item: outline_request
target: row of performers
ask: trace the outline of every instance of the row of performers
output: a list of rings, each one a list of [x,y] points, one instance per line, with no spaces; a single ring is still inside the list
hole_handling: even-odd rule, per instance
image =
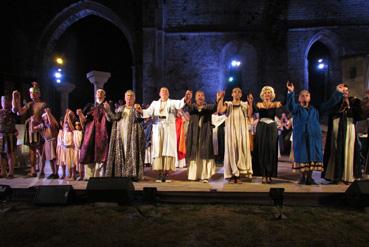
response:
[[[64,166],[62,177],[65,177],[65,166],[69,167],[69,174],[74,177],[77,168],[82,179],[94,176],[117,176],[130,177],[137,180],[142,179],[145,155],[145,137],[141,119],[151,118],[153,122],[151,140],[151,149],[153,160],[152,169],[158,172],[158,182],[169,182],[168,174],[176,169],[175,165],[177,158],[177,143],[175,119],[177,110],[186,107],[190,117],[186,139],[186,159],[189,163],[188,180],[200,180],[206,182],[215,174],[215,167],[211,118],[213,113],[226,114],[225,127],[224,178],[231,183],[239,183],[241,176],[251,180],[253,176],[262,176],[262,183],[271,183],[273,177],[277,177],[278,157],[278,134],[275,119],[278,109],[282,107],[281,102],[275,101],[274,88],[267,86],[263,87],[260,94],[261,102],[255,103],[253,97],[248,97],[246,102],[241,101],[242,91],[237,87],[232,90],[232,101],[224,101],[224,92],[217,92],[215,104],[206,104],[204,91],[195,91],[195,102],[192,102],[192,91],[187,91],[181,100],[169,99],[169,90],[163,86],[159,93],[160,99],[154,102],[146,109],[135,103],[135,93],[129,89],[124,95],[125,103],[113,112],[105,99],[105,91],[101,89],[96,91],[96,103],[88,105],[84,110],[78,109],[76,114],[80,124],[72,124],[76,117],[73,112],[68,110],[61,125],[63,129],[58,132],[58,124],[45,104],[40,98],[40,88],[35,84],[30,89],[31,102],[21,107],[20,92],[13,92],[12,105],[3,97],[0,118],[0,152],[7,157],[9,169],[4,168],[2,161],[2,175],[8,169],[8,177],[13,177],[15,131],[15,115],[28,114],[24,143],[30,147],[31,176],[36,176],[35,164],[37,152],[42,153],[43,158],[50,161],[52,172],[49,178],[58,178],[58,165]],[[359,159],[359,151],[354,123],[362,118],[366,111],[363,102],[356,98],[350,97],[348,87],[343,84],[337,85],[335,94],[318,109],[310,104],[310,93],[306,90],[301,90],[296,103],[293,83],[287,83],[287,107],[293,118],[293,146],[294,156],[293,169],[301,172],[300,183],[313,184],[312,171],[321,171],[324,178],[333,182],[352,182],[363,174]],[[330,118],[325,152],[323,157],[322,138],[319,118],[320,114],[329,114]],[[249,134],[250,119],[256,111],[259,117],[253,145],[251,145]],[[111,132],[107,129],[108,122],[113,122]],[[43,175],[44,165],[41,166],[41,175]]]

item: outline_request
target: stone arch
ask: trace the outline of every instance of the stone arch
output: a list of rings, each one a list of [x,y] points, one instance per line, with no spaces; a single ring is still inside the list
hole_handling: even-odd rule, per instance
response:
[[[229,63],[234,57],[240,60],[242,64],[241,67],[242,86],[244,93],[250,90],[257,93],[258,87],[257,83],[258,77],[258,67],[257,60],[258,62],[257,52],[254,46],[248,42],[243,40],[234,40],[227,43],[223,48],[220,55],[219,72],[219,90],[225,88],[226,79],[225,76],[228,69]]]
[[[63,34],[73,24],[86,17],[93,15],[97,16],[115,25],[122,33],[126,39],[127,39],[132,58],[132,84],[135,90],[138,73],[136,69],[136,50],[134,44],[134,37],[131,30],[129,30],[128,25],[122,21],[120,17],[113,11],[109,8],[97,2],[88,0],[83,0],[68,6],[61,11],[52,19],[43,32],[37,46],[37,55],[35,60],[36,72],[43,81],[47,81],[47,72],[51,63],[51,55],[58,41]],[[50,88],[46,88],[43,84],[44,90],[48,91]]]
[[[331,31],[327,30],[320,30],[312,35],[312,36],[308,41],[305,47],[304,58],[304,88],[309,88],[308,59],[309,52],[311,47],[318,41],[327,47],[330,53],[332,61],[331,60],[331,65],[329,69],[330,80],[331,84],[337,84],[341,79],[341,71],[340,58],[344,53],[344,49],[341,41],[337,34]]]

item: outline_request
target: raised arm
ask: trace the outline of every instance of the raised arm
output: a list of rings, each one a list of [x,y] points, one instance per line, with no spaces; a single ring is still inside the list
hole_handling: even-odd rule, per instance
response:
[[[107,120],[110,122],[114,121],[118,121],[120,120],[122,115],[120,111],[119,111],[115,113],[114,114],[111,110],[110,104],[108,102],[104,102],[103,104],[105,113],[106,115]]]
[[[221,92],[217,92],[217,112],[219,113],[223,113],[227,110],[227,106],[224,102],[224,98],[225,92],[223,91],[219,91]]]
[[[13,91],[12,96],[12,111],[18,115],[19,116],[21,116],[25,114],[28,110],[30,106],[27,103],[26,105],[22,107],[21,104],[21,100],[19,91]]]
[[[336,90],[329,99],[329,100],[323,103],[320,107],[320,109],[319,109],[321,114],[326,114],[333,110],[339,104],[340,104],[343,98],[343,96],[344,84],[339,84],[338,86],[337,84]]]
[[[292,113],[292,114],[296,113],[298,109],[298,105],[295,100],[294,86],[293,83],[287,82],[287,84],[286,86],[288,90],[287,97],[287,105],[288,111]]]
[[[58,123],[57,121],[51,112],[50,108],[46,108],[45,111],[45,112],[47,115],[48,120],[51,126],[56,129],[58,127]]]

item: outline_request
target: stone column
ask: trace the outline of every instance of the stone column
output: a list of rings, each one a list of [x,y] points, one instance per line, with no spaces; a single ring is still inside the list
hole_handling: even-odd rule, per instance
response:
[[[75,89],[75,85],[71,83],[67,82],[63,82],[55,85],[56,90],[60,93],[61,102],[60,107],[60,113],[63,114],[68,107],[69,105],[69,94]]]
[[[133,66],[131,66],[132,76],[132,90],[136,93],[137,88],[136,87],[136,68],[133,64]]]
[[[96,91],[99,89],[103,89],[104,84],[106,83],[111,76],[111,73],[107,72],[97,71],[90,71],[90,72],[86,74],[87,78],[94,86],[94,99],[95,97]]]

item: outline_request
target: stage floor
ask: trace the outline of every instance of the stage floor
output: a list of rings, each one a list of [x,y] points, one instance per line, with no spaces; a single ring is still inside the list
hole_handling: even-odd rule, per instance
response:
[[[145,187],[156,187],[158,191],[173,192],[185,191],[192,192],[207,192],[211,191],[226,192],[269,192],[269,189],[273,187],[281,187],[285,188],[285,192],[308,193],[343,193],[347,189],[348,185],[342,184],[335,185],[329,184],[325,180],[320,178],[320,172],[314,172],[313,176],[318,185],[313,185],[309,186],[296,184],[299,178],[299,174],[293,173],[291,167],[291,163],[284,160],[280,160],[278,170],[278,178],[273,179],[273,184],[261,184],[261,177],[254,177],[252,182],[244,182],[241,184],[230,184],[225,181],[223,177],[223,167],[217,167],[217,172],[209,182],[210,183],[205,183],[187,180],[187,168],[178,169],[168,177],[173,181],[170,183],[159,183],[155,182],[155,174],[150,167],[145,167],[145,179],[134,184],[136,190],[141,190]],[[84,190],[88,182],[82,181],[54,180],[34,178],[29,178],[25,177],[25,170],[17,169],[16,170],[14,179],[10,179],[0,178],[0,184],[9,185],[13,188],[27,188],[40,185],[72,185],[75,190]]]

